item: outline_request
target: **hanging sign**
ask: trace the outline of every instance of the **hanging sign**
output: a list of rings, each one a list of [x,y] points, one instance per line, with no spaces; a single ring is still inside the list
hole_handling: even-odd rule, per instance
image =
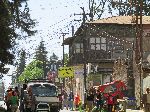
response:
[[[58,77],[60,78],[73,77],[74,77],[74,71],[73,67],[60,67],[58,70]]]

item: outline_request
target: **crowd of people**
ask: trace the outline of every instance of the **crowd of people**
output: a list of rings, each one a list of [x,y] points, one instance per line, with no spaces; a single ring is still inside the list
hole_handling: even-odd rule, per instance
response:
[[[86,110],[89,112],[102,112],[100,111],[107,112],[112,112],[116,109],[118,105],[117,104],[117,97],[112,95],[112,91],[109,91],[108,94],[104,95],[100,90],[96,90],[92,89],[94,90],[90,90],[87,92],[86,103]],[[63,90],[61,95],[62,107],[63,110],[65,106],[68,111],[68,109],[73,110],[79,110],[81,109],[82,111],[83,107],[82,102],[78,93],[75,93],[75,95],[73,95],[73,92],[67,93],[66,90]]]
[[[36,103],[33,101],[36,101],[32,98],[34,98],[32,92],[31,88],[29,87],[28,89],[26,85],[24,85],[22,89],[20,90],[22,91],[19,91],[17,85],[14,89],[11,87],[10,86],[6,92],[5,97],[5,101],[7,108],[7,112],[17,112],[17,108],[18,110],[19,108],[20,112],[33,112],[34,108],[35,108],[33,104]],[[22,102],[19,102],[20,101]]]
[[[99,90],[98,90],[92,89],[94,90],[90,90],[87,92],[86,103],[86,108],[88,112],[99,112],[104,111],[109,112],[113,112],[113,110],[115,110],[117,103],[117,97],[112,95],[111,91],[109,91],[109,93],[104,96],[104,94]],[[13,88],[15,89],[9,88],[7,91],[5,96],[5,100],[7,107],[7,112],[16,112],[18,108],[18,107],[25,106],[26,112],[32,112],[33,109],[34,111],[34,106],[31,104],[34,104],[33,100],[34,101],[31,88],[28,88],[24,87],[26,91],[23,90],[23,92],[26,92],[27,92],[25,97],[24,95],[24,102],[20,103],[20,106],[19,103],[19,99],[22,99],[22,95],[24,94],[21,91],[19,92],[18,87]],[[83,108],[82,102],[79,94],[77,93],[73,94],[73,91],[70,91],[69,93],[64,89],[59,96],[59,99],[62,103],[62,111],[65,107],[68,110],[82,110]],[[21,95],[20,93],[21,92]]]
[[[13,89],[11,86],[6,92],[5,98],[5,102],[7,107],[7,112],[16,112],[18,108],[19,104],[19,101],[20,93],[17,86]]]
[[[87,104],[88,112],[102,112],[100,111],[107,112],[113,112],[115,109],[117,105],[117,97],[116,97],[112,95],[112,91],[109,91],[104,97],[104,94],[99,90],[94,91],[96,92],[90,91],[88,92],[87,99]]]

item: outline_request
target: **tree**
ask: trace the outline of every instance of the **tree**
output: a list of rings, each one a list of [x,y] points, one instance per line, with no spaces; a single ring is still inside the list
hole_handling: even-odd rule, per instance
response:
[[[26,57],[26,54],[25,50],[22,49],[20,55],[19,64],[18,64],[16,77],[19,77],[22,73],[24,71],[26,60],[25,61]]]
[[[7,64],[13,64],[14,54],[14,52],[11,52],[15,49],[12,49],[15,44],[15,39],[21,37],[16,31],[17,28],[28,35],[32,35],[37,31],[32,31],[31,28],[33,28],[35,26],[36,22],[30,18],[29,10],[27,2],[24,0],[25,1],[15,0],[0,0],[0,72],[3,73],[7,73],[7,70],[3,67]],[[24,9],[23,11],[22,1],[25,5],[24,4]]]
[[[36,51],[35,58],[35,59],[40,61],[43,62],[43,66],[40,68],[43,69],[44,73],[44,76],[46,76],[46,70],[47,72],[46,67],[46,62],[48,62],[47,57],[47,53],[46,49],[44,45],[44,41],[41,41],[39,46],[38,47]]]
[[[47,61],[47,55],[46,57],[47,53],[46,49],[44,45],[44,41],[41,41],[39,45],[36,50],[35,54],[34,58],[35,56],[35,59],[43,62],[43,61]]]
[[[101,18],[103,13],[107,11],[109,12],[106,12],[112,15],[113,15],[113,12],[118,13],[116,14],[120,16],[127,15],[132,15],[136,13],[135,6],[136,6],[136,2],[139,3],[139,1],[137,0],[116,0],[118,1],[114,0],[115,1],[111,0],[90,0],[89,7],[90,11],[90,15],[89,15],[91,18],[92,20],[95,15],[99,20]],[[150,14],[150,2],[147,0],[143,0],[143,15],[145,15],[149,16]],[[138,10],[137,12],[139,12]]]
[[[136,12],[138,12],[140,12],[140,8],[139,7],[141,6],[137,4],[141,4],[140,3],[140,1],[138,0],[120,0],[117,2],[112,2],[111,5],[114,10],[118,11],[118,14],[123,16],[124,15],[133,15],[134,13],[134,16]],[[142,14],[148,16],[150,15],[150,2],[148,0],[144,0],[142,1],[143,3],[143,9]],[[135,10],[136,4],[138,5],[137,8],[138,6],[137,11]]]
[[[54,52],[51,57],[50,55],[50,61],[54,61],[58,60],[58,57]]]
[[[50,56],[50,62],[49,60],[48,67],[49,67],[48,70],[49,68],[48,72],[49,70],[53,71],[57,71],[58,67],[60,67],[62,64],[62,60],[59,60],[57,55],[54,53]]]
[[[37,60],[33,60],[32,62],[27,65],[22,73],[19,77],[19,79],[18,77],[19,82],[23,82],[23,81],[37,78],[42,78],[43,77],[43,73],[44,73],[43,69],[41,69],[41,67],[43,63],[41,61]]]
[[[64,54],[64,66],[68,66],[69,58],[69,54],[65,53],[67,54]]]

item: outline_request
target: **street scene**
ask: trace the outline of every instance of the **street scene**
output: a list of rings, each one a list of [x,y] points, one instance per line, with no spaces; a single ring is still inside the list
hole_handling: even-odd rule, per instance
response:
[[[64,0],[0,0],[0,112],[150,112],[150,2],[146,0]]]

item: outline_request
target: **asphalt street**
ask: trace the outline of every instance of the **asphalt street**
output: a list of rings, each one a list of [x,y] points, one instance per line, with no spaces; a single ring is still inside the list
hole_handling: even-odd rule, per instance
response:
[[[126,112],[145,112],[142,110],[135,110],[127,109]],[[0,101],[0,107],[2,107],[6,109],[6,105],[5,105],[4,101]],[[64,110],[59,111],[61,112],[80,112],[78,111],[74,111],[64,109]],[[19,112],[19,111],[20,110],[16,111]]]

